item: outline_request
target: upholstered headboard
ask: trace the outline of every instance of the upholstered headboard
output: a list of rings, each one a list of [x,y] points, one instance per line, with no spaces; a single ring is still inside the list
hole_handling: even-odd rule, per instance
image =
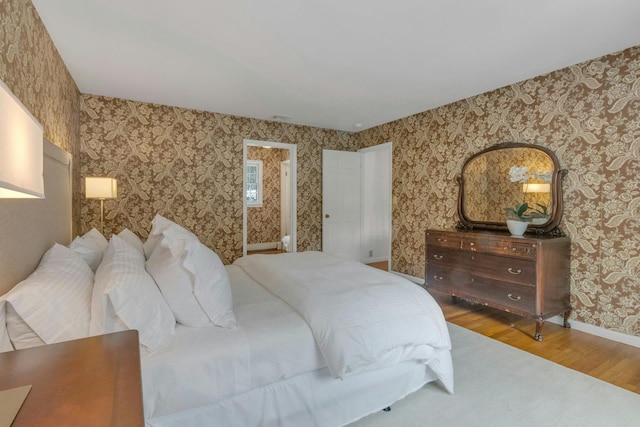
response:
[[[36,267],[45,251],[55,242],[67,245],[72,238],[72,190],[71,155],[48,141],[44,141],[44,177],[45,199],[0,199],[0,295],[4,294],[16,284],[28,276]]]

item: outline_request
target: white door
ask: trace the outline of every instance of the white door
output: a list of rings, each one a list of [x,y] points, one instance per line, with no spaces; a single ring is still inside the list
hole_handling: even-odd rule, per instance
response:
[[[360,261],[361,212],[360,208],[361,198],[360,182],[361,178],[360,165],[361,160],[360,153],[329,150],[323,150],[323,186],[322,190],[323,214],[322,250],[327,253],[351,260]]]

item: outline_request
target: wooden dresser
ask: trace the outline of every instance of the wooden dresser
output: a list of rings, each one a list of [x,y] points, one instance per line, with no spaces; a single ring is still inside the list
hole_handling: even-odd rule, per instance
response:
[[[458,231],[426,230],[426,259],[425,276],[427,289],[434,289],[471,302],[482,304],[536,320],[535,340],[543,340],[541,330],[545,319],[560,314],[564,314],[564,327],[569,327],[568,319],[571,309],[569,300],[570,292],[569,274],[570,268],[570,239],[566,237],[551,237],[534,235],[521,237],[512,237],[508,233],[484,231]]]
[[[132,427],[144,425],[138,332],[134,330],[115,333],[31,348],[0,353],[0,391],[26,385],[32,386],[11,427],[28,426],[121,426]]]

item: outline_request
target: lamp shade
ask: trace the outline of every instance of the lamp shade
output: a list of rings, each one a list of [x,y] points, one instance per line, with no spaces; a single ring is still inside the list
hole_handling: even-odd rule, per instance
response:
[[[530,183],[528,184],[523,184],[523,192],[526,193],[550,193],[550,184],[546,183]]]
[[[117,180],[109,177],[85,177],[85,197],[87,198],[108,199],[117,197]]]
[[[42,126],[10,90],[4,82],[0,81],[0,198],[44,198],[43,159],[43,130]]]

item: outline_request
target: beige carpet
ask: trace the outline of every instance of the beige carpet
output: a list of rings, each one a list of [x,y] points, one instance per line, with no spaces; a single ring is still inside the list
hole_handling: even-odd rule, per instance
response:
[[[393,405],[390,412],[378,412],[362,419],[350,426],[452,426],[456,427],[477,426],[533,426],[537,427],[548,426],[613,427],[640,426],[640,395],[588,376],[449,323],[449,328],[453,345],[453,358],[455,378],[455,395],[448,395],[439,385],[429,384]]]

